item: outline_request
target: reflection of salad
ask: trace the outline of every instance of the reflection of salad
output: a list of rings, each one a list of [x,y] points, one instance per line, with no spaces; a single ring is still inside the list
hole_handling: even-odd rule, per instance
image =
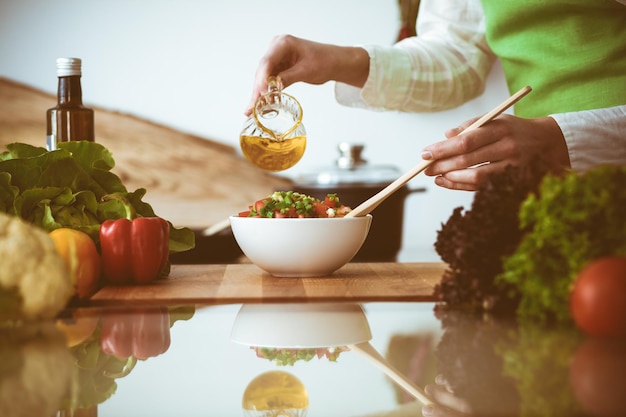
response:
[[[283,218],[324,218],[343,217],[352,210],[340,202],[339,197],[335,194],[329,194],[322,200],[296,192],[290,191],[278,191],[265,198],[258,200],[245,211],[239,213],[239,217]]]
[[[267,359],[279,366],[292,366],[298,361],[303,361],[307,362],[316,357],[319,359],[326,357],[330,362],[336,362],[341,352],[349,350],[348,348],[343,346],[335,347],[303,348],[299,349],[293,348],[281,348],[259,347],[251,346],[251,349],[255,350],[257,357]]]

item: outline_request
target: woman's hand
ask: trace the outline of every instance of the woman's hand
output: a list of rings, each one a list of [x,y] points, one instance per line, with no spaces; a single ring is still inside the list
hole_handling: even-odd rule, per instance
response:
[[[425,148],[422,154],[423,159],[435,161],[425,170],[426,175],[435,176],[435,183],[445,188],[474,191],[484,182],[491,173],[502,171],[508,165],[518,166],[528,164],[534,159],[541,158],[549,171],[558,172],[570,167],[569,156],[563,135],[557,123],[550,117],[526,119],[509,115],[502,115],[477,129],[463,133],[463,130],[478,118],[467,121],[457,128],[449,130],[445,134],[448,139],[431,145]]]
[[[245,112],[246,115],[250,115],[253,106],[259,96],[267,91],[267,78],[272,75],[280,77],[284,88],[296,82],[304,82],[312,84],[322,84],[330,80],[340,81],[360,88],[365,82],[369,73],[369,54],[361,47],[346,47],[320,43],[298,38],[290,35],[280,35],[273,38],[265,54],[260,61],[256,72],[251,99]]]

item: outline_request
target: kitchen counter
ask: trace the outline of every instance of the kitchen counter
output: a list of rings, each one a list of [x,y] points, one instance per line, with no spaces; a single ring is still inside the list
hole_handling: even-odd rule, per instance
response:
[[[447,404],[478,416],[575,416],[626,415],[623,389],[626,377],[626,349],[623,342],[605,342],[585,338],[571,328],[549,328],[536,323],[521,325],[508,318],[450,310],[436,303],[432,292],[446,266],[439,263],[356,263],[345,266],[330,277],[299,279],[273,278],[249,264],[225,265],[173,265],[171,276],[152,285],[103,288],[89,303],[67,309],[54,321],[0,327],[0,415],[61,416],[313,416],[395,417],[421,415],[422,404],[382,371],[380,364],[371,361],[350,345],[368,343],[396,370],[420,390],[427,386],[428,400],[438,399],[431,391],[443,377],[455,391],[447,396]],[[283,365],[267,356],[281,347],[285,363],[289,351],[316,347],[312,352],[326,352],[326,347],[335,347],[336,360],[314,356]],[[284,414],[276,414],[275,407],[286,407]]]

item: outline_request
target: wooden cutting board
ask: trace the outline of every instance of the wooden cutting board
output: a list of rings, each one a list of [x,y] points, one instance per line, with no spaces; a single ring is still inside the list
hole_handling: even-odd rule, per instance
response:
[[[440,281],[446,267],[445,263],[350,263],[328,277],[302,278],[279,278],[273,277],[252,264],[204,265],[173,265],[170,276],[148,285],[136,286],[106,286],[93,296],[91,301],[94,305],[129,304],[165,304],[169,305],[184,304],[217,304],[271,302],[349,301],[357,302],[394,301],[437,301],[434,295],[434,288]]]

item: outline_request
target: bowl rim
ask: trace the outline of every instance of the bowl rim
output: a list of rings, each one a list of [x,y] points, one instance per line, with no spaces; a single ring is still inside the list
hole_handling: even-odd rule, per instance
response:
[[[325,218],[319,217],[300,217],[296,218],[292,217],[278,218],[256,217],[242,217],[237,215],[233,215],[229,216],[229,219],[245,219],[266,220],[264,221],[270,220],[293,221],[305,222],[325,220],[334,220],[357,221],[364,221],[362,219],[373,218],[372,214],[370,213],[364,216],[348,217]]]
[[[372,336],[371,328],[365,310],[361,304],[352,302],[342,303],[337,302],[303,303],[292,302],[288,303],[245,303],[241,305],[232,324],[230,338],[233,343],[254,347],[282,349],[304,349],[327,348],[346,346],[371,340]],[[275,325],[282,322],[282,327]],[[291,313],[285,317],[285,312]],[[330,324],[330,327],[321,327]],[[346,329],[347,324],[351,326]],[[313,325],[313,328],[306,327]]]

